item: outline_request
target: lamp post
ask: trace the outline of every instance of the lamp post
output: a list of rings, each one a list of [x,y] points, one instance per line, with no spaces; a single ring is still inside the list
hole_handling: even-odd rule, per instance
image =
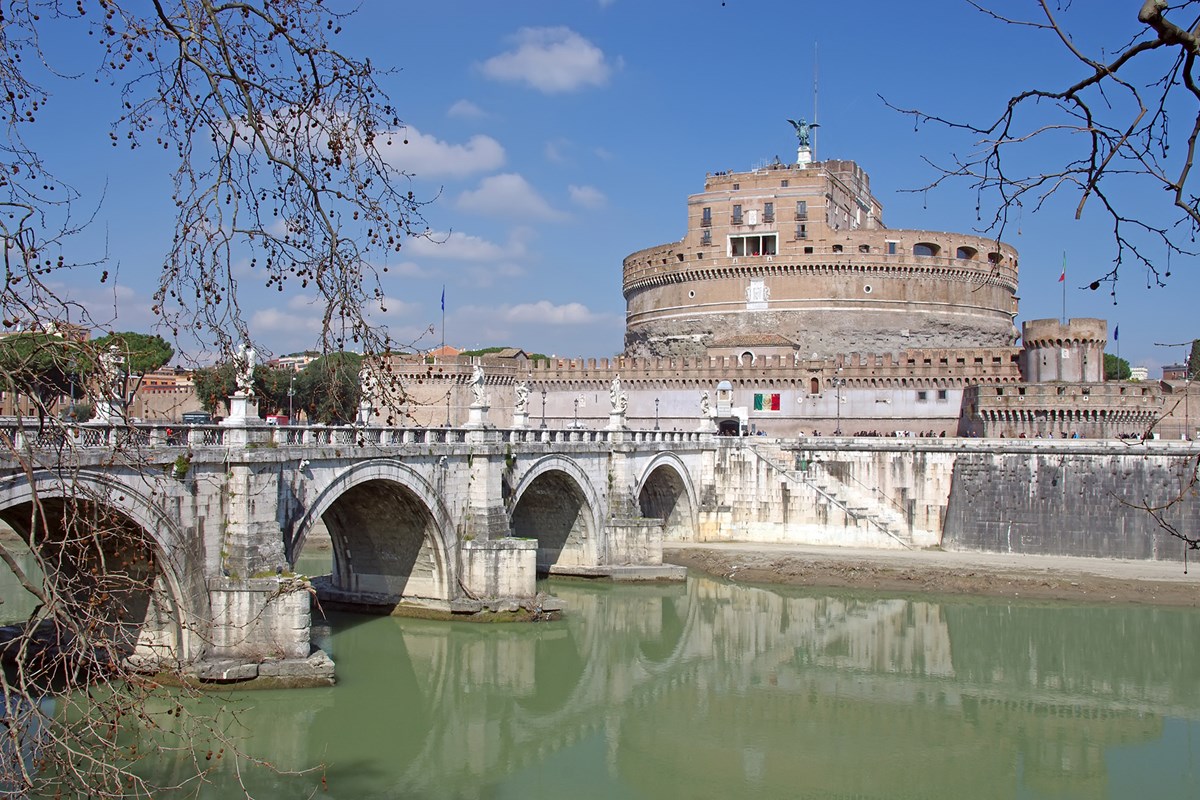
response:
[[[838,376],[833,379],[836,391],[836,414],[837,422],[834,435],[841,436],[842,432],[840,425],[840,420],[841,412],[840,408],[841,404],[840,392],[842,387],[846,382],[844,378]]]
[[[573,431],[578,429],[578,414],[579,398],[580,397],[576,396],[573,401],[574,407],[574,419],[572,427]]]
[[[657,396],[655,399],[655,423],[654,430],[657,431],[660,429],[659,422],[659,406],[660,400]]]
[[[293,409],[295,374],[293,369],[293,373],[290,378],[289,389],[287,394],[288,398],[289,406],[288,425],[294,424]]]
[[[546,407],[547,391],[544,386],[541,390],[541,397],[542,405],[541,422],[540,429],[547,429],[546,416]]]

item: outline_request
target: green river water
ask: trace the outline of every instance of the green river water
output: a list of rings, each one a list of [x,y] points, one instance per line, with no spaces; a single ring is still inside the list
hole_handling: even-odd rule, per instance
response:
[[[543,588],[567,601],[568,615],[558,622],[493,626],[333,614],[316,633],[337,664],[339,684],[324,690],[221,692],[202,702],[227,706],[226,718],[246,749],[289,771],[324,763],[324,775],[288,776],[250,767],[242,775],[259,797],[400,798],[639,798],[1200,798],[1200,613],[1196,610],[1082,606],[856,595],[737,585],[693,573],[685,585],[630,586],[550,581]],[[232,797],[232,764],[201,796]],[[187,764],[166,763],[165,774],[186,775]]]

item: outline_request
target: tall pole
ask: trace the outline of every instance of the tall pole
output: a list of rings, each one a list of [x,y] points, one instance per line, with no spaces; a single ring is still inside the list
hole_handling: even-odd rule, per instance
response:
[[[1062,316],[1061,323],[1065,326],[1067,322],[1066,307],[1066,253],[1064,249],[1063,254],[1063,264],[1062,271],[1060,275],[1060,282],[1062,285]]]
[[[441,298],[441,327],[442,331],[441,344],[441,353],[443,360],[446,354],[445,347],[445,286],[443,283]],[[451,425],[451,395],[453,390],[451,386],[447,391],[446,426],[449,429]],[[454,380],[454,384],[457,385],[457,373]]]
[[[817,127],[819,122],[817,107],[818,95],[818,69],[819,65],[818,50],[818,44],[814,40],[813,92],[813,105],[812,110],[813,120],[813,124],[810,128],[810,143],[811,157],[814,162],[818,161],[816,143],[816,135],[813,129]]]

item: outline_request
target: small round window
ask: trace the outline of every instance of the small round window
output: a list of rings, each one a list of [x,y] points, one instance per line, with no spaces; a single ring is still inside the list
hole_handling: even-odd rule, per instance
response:
[[[689,291],[689,298],[694,298],[695,296],[695,291],[693,290],[694,291]]]
[[[872,286],[870,285],[865,285],[863,290],[865,294],[870,294],[872,291]]]

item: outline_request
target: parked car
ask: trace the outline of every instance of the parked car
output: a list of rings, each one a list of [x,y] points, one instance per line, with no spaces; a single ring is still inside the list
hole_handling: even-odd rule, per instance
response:
[[[278,426],[285,426],[290,424],[290,419],[287,415],[275,414],[273,415],[266,415],[265,420],[267,425]]]

